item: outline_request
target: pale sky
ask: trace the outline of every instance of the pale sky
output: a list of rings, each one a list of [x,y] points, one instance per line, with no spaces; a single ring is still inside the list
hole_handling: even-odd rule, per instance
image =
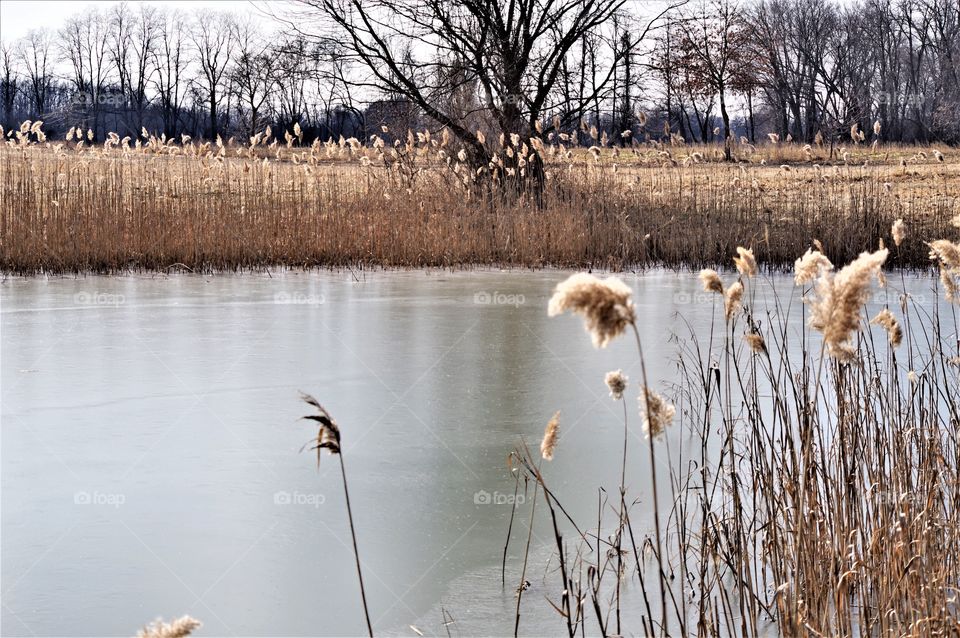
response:
[[[59,28],[67,17],[84,10],[90,6],[105,8],[121,3],[118,0],[0,0],[0,37],[5,43],[24,37],[30,29],[42,27]],[[264,6],[264,2],[252,2],[245,0],[154,0],[148,3],[157,6],[167,6],[188,11],[197,8],[209,8],[241,13],[258,13],[254,4]],[[137,0],[126,2],[130,5],[137,5]]]

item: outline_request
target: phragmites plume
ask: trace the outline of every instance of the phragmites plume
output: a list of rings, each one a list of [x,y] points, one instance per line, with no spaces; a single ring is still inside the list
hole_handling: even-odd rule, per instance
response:
[[[871,320],[871,324],[875,324],[881,326],[887,332],[889,344],[896,348],[901,344],[903,335],[901,328],[893,313],[889,309],[884,308]]]
[[[768,137],[772,144],[777,144],[779,141],[779,135],[775,133],[768,133]]]
[[[738,257],[734,257],[734,261],[737,269],[741,275],[748,277],[754,277],[757,273],[757,265],[752,250],[741,247],[737,247]]]
[[[589,274],[577,273],[557,285],[548,307],[548,316],[555,316],[569,310],[584,317],[585,328],[590,333],[595,347],[603,348],[614,338],[622,334],[636,319],[635,310],[631,298],[631,289],[615,276],[602,280]]]
[[[865,252],[852,262],[843,268],[834,277],[828,272],[821,273],[816,286],[816,297],[812,302],[810,326],[823,334],[825,343],[831,355],[842,360],[849,360],[854,354],[850,341],[854,332],[860,329],[859,317],[861,309],[868,300],[871,282],[881,274],[881,269],[888,256],[888,250],[884,248],[871,253]]]
[[[159,619],[143,628],[137,634],[137,638],[185,638],[202,625],[201,621],[185,615],[169,623],[166,623]]]
[[[671,423],[675,415],[675,407],[654,391],[646,387],[641,387],[641,393],[639,399],[641,416],[643,424],[643,431],[646,436],[655,438],[662,434]]]
[[[804,255],[795,261],[795,285],[801,285],[807,283],[819,277],[822,272],[832,270],[833,266],[829,259],[818,250],[814,250],[808,249]]]
[[[605,375],[605,382],[610,390],[610,395],[614,400],[618,400],[622,399],[625,390],[627,386],[627,378],[619,368],[618,370],[609,372]]]
[[[699,272],[699,277],[703,285],[704,292],[714,292],[722,295],[724,292],[724,288],[721,280],[717,272],[712,269],[704,269]]]
[[[891,229],[891,233],[895,246],[899,247],[906,237],[907,232],[905,223],[902,218],[898,218],[893,224]]]
[[[308,443],[314,446],[308,449],[317,451],[317,462],[319,468],[321,450],[325,448],[332,454],[340,454],[340,432],[339,427],[328,411],[311,395],[301,393],[302,400],[317,409],[318,415],[308,415],[301,418],[315,421],[320,424],[316,438]]]
[[[946,239],[941,239],[930,242],[930,259],[937,261],[951,269],[960,269],[960,244],[955,244]]]
[[[559,421],[560,411],[557,411],[546,425],[543,438],[540,447],[543,460],[552,461],[558,438]]]
[[[744,334],[744,340],[749,346],[754,353],[763,353],[766,349],[765,342],[761,334],[755,331],[752,331]]]
[[[930,259],[939,263],[940,273],[940,280],[945,290],[945,297],[948,302],[960,302],[960,284],[958,280],[960,276],[960,243],[956,244],[941,238],[930,243]]]
[[[881,132],[881,124],[879,120],[876,120],[873,125],[873,131],[875,136],[879,136]]]
[[[744,290],[742,283],[738,281],[728,287],[724,298],[725,312],[725,320],[729,321],[740,307]]]

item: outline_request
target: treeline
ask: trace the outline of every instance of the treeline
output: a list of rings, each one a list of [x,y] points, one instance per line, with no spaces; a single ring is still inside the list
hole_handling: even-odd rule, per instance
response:
[[[76,126],[93,131],[94,139],[101,140],[110,130],[135,138],[143,128],[172,137],[183,135],[211,139],[219,135],[251,135],[270,124],[291,127],[293,123],[310,124],[313,136],[344,132],[349,135],[359,133],[363,112],[332,68],[321,68],[330,59],[302,37],[280,34],[269,19],[203,9],[189,13],[145,4],[121,4],[102,10],[93,7],[69,17],[61,29],[37,28],[18,41],[0,43],[0,111],[6,131],[27,119],[43,119],[46,130],[55,132]]]
[[[711,0],[678,5],[660,16],[637,38],[647,16],[632,15],[615,2],[602,22],[580,32],[533,108],[524,107],[525,95],[516,96],[518,112],[548,122],[562,118],[564,127],[594,129],[615,144],[623,131],[645,129],[649,135],[707,142],[739,136],[755,141],[773,133],[780,139],[810,142],[865,137],[899,142],[960,141],[960,4],[955,0],[756,0],[746,3]],[[68,18],[60,29],[35,29],[20,41],[0,43],[0,110],[5,131],[27,119],[43,119],[49,131],[80,125],[100,140],[109,131],[136,136],[144,127],[152,132],[208,138],[251,135],[269,125],[286,129],[299,122],[307,138],[337,136],[365,138],[385,124],[397,132],[437,123],[429,112],[460,113],[474,130],[494,109],[483,98],[483,78],[471,77],[469,65],[457,63],[454,47],[435,54],[430,68],[443,70],[421,80],[431,88],[428,98],[382,88],[391,85],[390,77],[367,82],[363,61],[351,54],[337,30],[326,32],[319,17],[313,31],[266,17],[202,11],[187,14],[146,4],[120,4],[105,10],[91,8]],[[302,12],[337,15],[338,4],[321,0],[304,0]],[[384,10],[402,15],[417,2],[380,1]],[[410,51],[410,77],[417,77],[413,58],[421,53]],[[442,10],[454,12],[461,3],[453,1]]]
[[[722,118],[732,96],[742,103],[743,129],[754,140],[759,130],[812,143],[818,135],[847,139],[878,124],[884,140],[905,142],[938,140],[952,142],[960,141],[960,3],[955,0],[859,0],[851,3],[822,0],[762,0],[742,5],[721,1],[685,6],[669,14],[657,42],[651,66],[664,88],[661,104],[685,134],[704,141],[714,138],[716,114]]]

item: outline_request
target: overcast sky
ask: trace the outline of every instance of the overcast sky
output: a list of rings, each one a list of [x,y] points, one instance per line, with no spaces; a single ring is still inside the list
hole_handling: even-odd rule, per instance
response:
[[[119,4],[119,0],[0,0],[0,37],[6,43],[24,36],[31,29],[42,27],[59,28],[66,18],[91,6],[104,8]],[[200,7],[239,12],[257,13],[254,3],[246,0],[151,0],[149,4],[189,10]],[[137,1],[130,1],[128,5],[136,5]],[[263,1],[256,4],[263,5]]]

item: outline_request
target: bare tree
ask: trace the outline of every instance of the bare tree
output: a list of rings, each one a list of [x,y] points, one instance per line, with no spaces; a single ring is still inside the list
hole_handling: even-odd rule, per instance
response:
[[[54,63],[53,44],[53,33],[48,29],[38,29],[29,31],[27,35],[21,42],[18,51],[18,56],[26,70],[27,84],[27,91],[31,101],[31,108],[36,117],[42,117],[47,111],[47,98],[53,81],[52,72]]]
[[[144,112],[150,100],[148,90],[152,75],[157,71],[152,63],[161,26],[161,16],[156,8],[148,4],[139,4],[137,10],[131,10],[124,2],[112,7],[109,13],[111,30],[110,45],[110,53],[116,72],[118,87],[125,101],[124,107],[132,113],[134,119],[130,127],[134,136],[138,135],[143,124]]]
[[[15,52],[12,46],[6,43],[0,43],[0,104],[3,110],[3,125],[6,130],[13,126],[13,110],[16,99],[21,90],[20,81],[16,68]]]
[[[309,110],[308,101],[310,97],[310,80],[315,79],[319,86],[328,81],[331,85],[337,81],[336,75],[329,72],[323,72],[318,68],[319,56],[312,52],[306,40],[299,36],[291,36],[284,39],[274,47],[272,76],[275,89],[275,96],[278,104],[277,115],[281,124],[287,126],[305,119]],[[324,94],[318,91],[313,98],[324,103],[326,109],[331,108],[333,102],[324,99]]]
[[[86,13],[71,16],[60,31],[60,42],[61,52],[71,69],[71,80],[75,93],[72,104],[86,115],[88,127],[94,130],[95,135],[99,133],[101,107],[104,101],[110,70],[110,64],[106,23],[99,11],[89,9]]]
[[[206,10],[200,10],[195,13],[194,24],[189,36],[194,48],[194,53],[200,70],[194,86],[206,104],[209,118],[209,127],[207,133],[210,138],[216,137],[219,131],[219,112],[221,103],[226,95],[224,85],[228,79],[227,74],[235,44],[233,18],[231,14]]]
[[[691,18],[679,23],[683,36],[679,44],[691,82],[695,84],[701,93],[706,93],[718,96],[723,128],[725,159],[732,160],[732,146],[731,121],[727,103],[731,88],[742,82],[738,79],[749,67],[749,33],[743,16],[737,4],[730,0],[713,0],[701,3]]]
[[[291,18],[300,25],[311,18],[322,19],[320,36],[341,42],[345,50],[366,72],[353,83],[407,98],[441,126],[446,127],[462,143],[475,166],[486,165],[492,158],[491,150],[464,123],[461,117],[443,107],[442,94],[450,90],[453,77],[457,86],[474,85],[477,101],[473,108],[486,114],[507,141],[512,133],[526,139],[552,109],[572,121],[579,117],[608,83],[618,63],[646,35],[653,21],[632,35],[629,45],[608,52],[606,66],[589,94],[576,96],[556,90],[566,57],[587,35],[603,28],[612,15],[625,7],[625,0],[509,0],[300,0],[300,12]],[[539,156],[533,153],[530,174],[537,176],[540,165]],[[424,43],[431,43],[428,55],[422,53]]]
[[[183,83],[187,65],[186,44],[182,35],[181,26],[186,20],[184,14],[178,11],[168,11],[158,16],[157,43],[151,55],[152,82],[159,104],[164,131],[168,135],[173,135],[179,123],[185,93]]]
[[[244,119],[246,132],[250,137],[263,126],[264,108],[273,91],[273,67],[275,59],[270,46],[260,34],[259,26],[248,17],[234,22],[233,27],[236,52],[229,73],[233,90]]]

